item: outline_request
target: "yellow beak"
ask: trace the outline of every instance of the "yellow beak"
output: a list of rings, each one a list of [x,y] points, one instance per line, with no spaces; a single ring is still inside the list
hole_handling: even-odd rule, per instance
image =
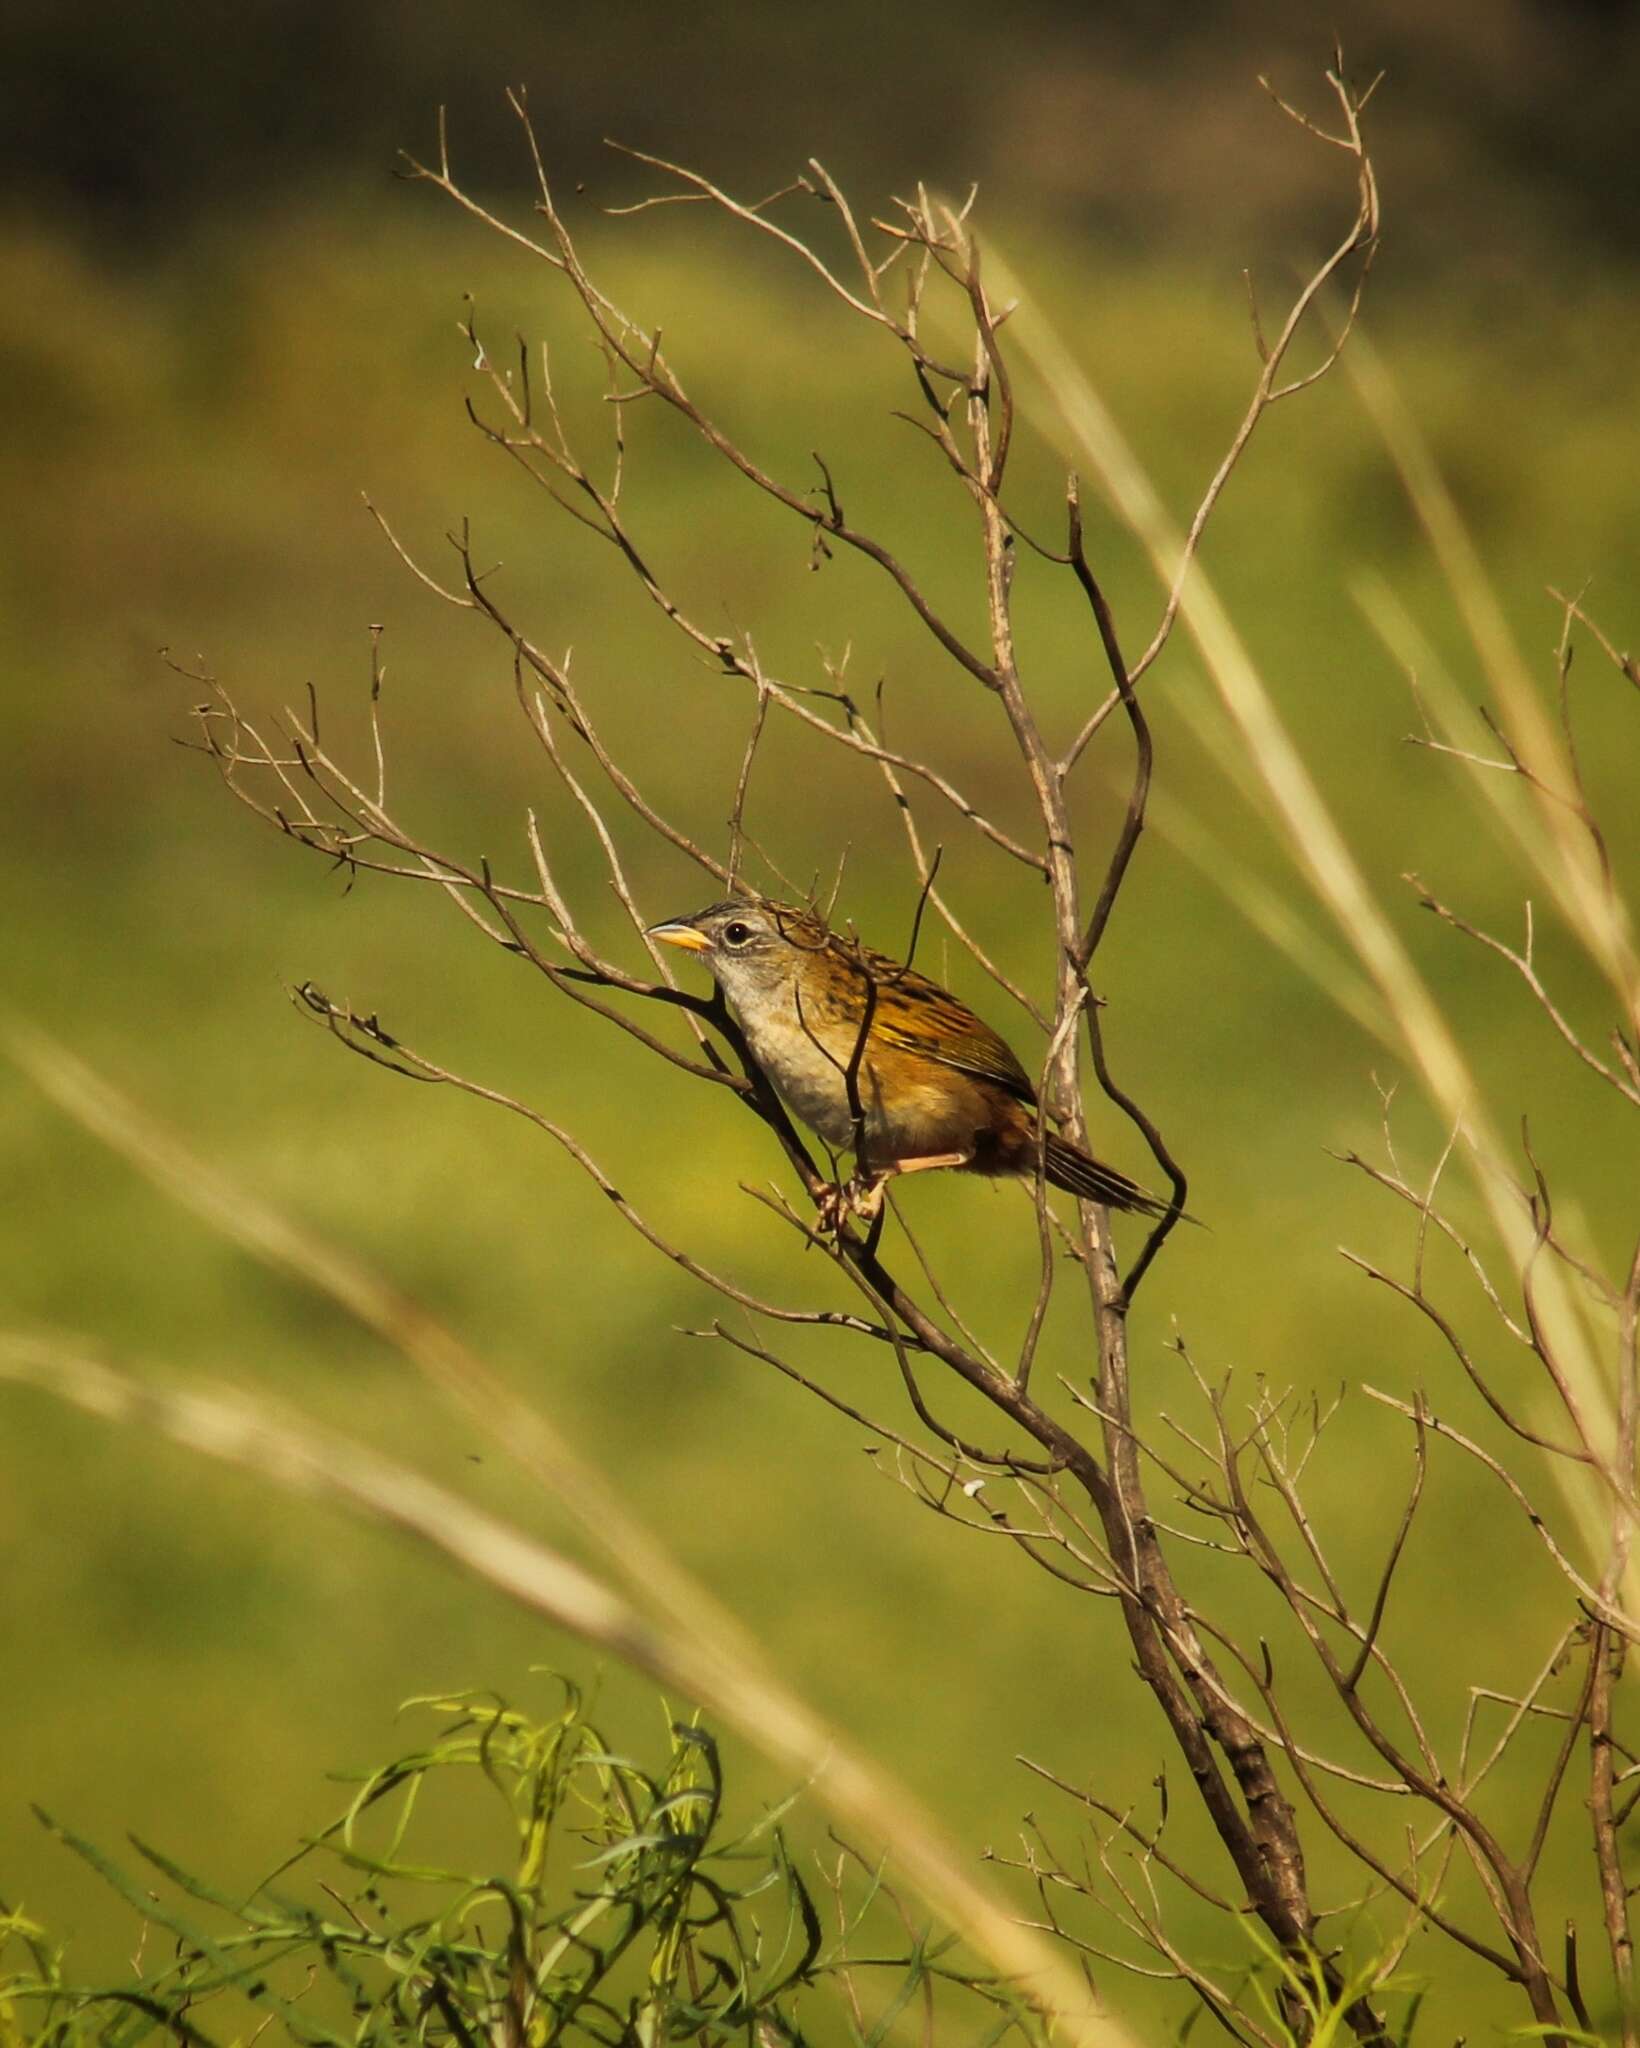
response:
[[[663,943],[685,950],[698,952],[710,950],[710,941],[693,925],[685,921],[668,921],[649,928],[647,935]]]

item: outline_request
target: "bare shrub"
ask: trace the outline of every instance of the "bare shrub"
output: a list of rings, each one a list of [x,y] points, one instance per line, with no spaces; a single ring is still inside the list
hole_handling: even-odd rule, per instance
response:
[[[912,561],[850,515],[850,484],[816,454],[812,476],[777,474],[686,389],[657,329],[628,317],[585,267],[518,101],[538,185],[528,232],[482,207],[440,158],[411,172],[552,275],[605,361],[609,445],[579,446],[543,353],[506,353],[469,318],[480,434],[625,565],[633,595],[745,696],[745,742],[725,791],[726,831],[710,842],[664,813],[605,734],[591,694],[498,594],[465,530],[446,573],[397,548],[424,586],[495,633],[529,734],[600,849],[623,935],[571,903],[533,813],[511,874],[427,841],[394,805],[372,676],[372,749],[361,767],[321,740],[317,703],[268,725],[210,675],[198,731],[230,792],[292,843],[350,871],[431,884],[483,938],[764,1128],[785,1191],[751,1190],[791,1234],[793,1298],[769,1300],[658,1228],[600,1166],[589,1134],[402,1041],[385,1022],[304,984],[298,1006],[349,1050],[414,1082],[461,1090],[528,1121],[573,1159],[624,1222],[720,1301],[708,1334],[782,1373],[871,1433],[897,1482],[951,1525],[1008,1545],[1064,1587],[1071,1642],[1109,1673],[1118,1630],[1184,1764],[1147,1812],[1101,1790],[1096,1761],[1041,1769],[1074,1818],[1031,1824],[1014,1862],[1037,1891],[1037,1923],[1107,1990],[1126,1971],[1180,1983],[1238,2041],[1392,2040],[1419,1997],[1405,1960],[1416,1937],[1423,1975],[1460,1950],[1512,1988],[1524,2023],[1559,2041],[1602,2025],[1635,2042],[1624,1840],[1638,1764],[1615,1725],[1636,1609],[1632,1577],[1640,1256],[1608,1275],[1531,1156],[1499,1138],[1462,1048],[1351,853],[1196,558],[1203,531],[1264,415],[1332,371],[1347,347],[1379,234],[1378,198],[1355,93],[1337,69],[1332,126],[1293,115],[1353,182],[1348,224],[1277,321],[1253,306],[1258,366],[1245,414],[1189,523],[1176,531],[1081,373],[983,254],[972,211],[922,193],[867,221],[818,163],[770,198],[745,204],[690,169],[656,161],[660,204],[703,207],[783,250],[807,282],[876,333],[899,372],[933,468],[971,511],[983,632],[967,631]],[[1386,1105],[1382,1156],[1351,1158],[1407,1215],[1406,1265],[1356,1262],[1433,1328],[1495,1431],[1460,1426],[1431,1395],[1388,1403],[1406,1422],[1407,1450],[1370,1587],[1354,1590],[1332,1560],[1326,1503],[1307,1491],[1319,1444],[1358,1426],[1362,1403],[1218,1379],[1181,1346],[1197,1408],[1143,1426],[1130,1396],[1129,1325],[1156,1294],[1190,1196],[1184,1154],[1138,1077],[1114,1070],[1100,1020],[1099,967],[1146,823],[1156,754],[1143,702],[1157,662],[1181,624],[1196,638],[1270,820],[1353,961],[1332,982],[1396,1052],[1451,1134],[1436,1160],[1404,1158]],[[939,1274],[895,1196],[866,1220],[838,1208],[839,1160],[817,1161],[723,1000],[681,988],[650,927],[681,906],[649,897],[655,856],[699,870],[701,898],[785,894],[750,826],[760,750],[776,721],[882,783],[901,818],[915,916],[895,974],[935,920],[1034,1026],[1039,1097],[1060,1133],[1085,1148],[1084,1070],[1140,1135],[1169,1194],[1124,1265],[1101,1203],[1056,1207],[1036,1177],[1036,1294],[1006,1350],[974,1335],[985,1276]],[[801,681],[765,665],[752,631],[726,633],[693,613],[634,528],[625,419],[639,405],[662,412],[805,536],[817,559],[848,553],[873,567],[921,625],[949,680],[951,718],[1005,734],[1032,822],[1016,830],[972,801],[949,754],[898,749],[835,665]],[[1640,1106],[1640,985],[1627,910],[1579,769],[1566,681],[1580,633],[1633,685],[1637,671],[1569,601],[1556,674],[1558,720],[1510,649],[1458,520],[1371,359],[1360,376],[1466,614],[1494,697],[1488,749],[1463,738],[1459,711],[1421,671],[1426,739],[1500,811],[1521,862],[1608,982],[1616,1020],[1604,1042],[1560,1007],[1538,970],[1530,915],[1518,946],[1477,929],[1430,888],[1421,899],[1459,934],[1490,948],[1573,1060],[1625,1110]],[[1517,1685],[1422,1694],[1393,1645],[1419,1508],[1448,1458],[1477,1459],[1560,1585],[1554,1640],[1522,1648]],[[1137,656],[1106,600],[1071,474],[1050,540],[1010,495],[1024,371],[1032,397],[1153,557],[1166,595]],[[1081,596],[1088,652],[1108,679],[1070,732],[1049,733],[1016,641],[1015,564],[1026,549]],[[1051,1000],[1042,1005],[992,956],[941,869],[930,812],[990,861],[1020,920],[1033,919]],[[794,1326],[875,1348],[897,1390],[863,1407],[778,1348]],[[1105,845],[1086,847],[1068,795],[1089,753],[1125,731],[1134,756],[1126,807]],[[1548,1732],[1530,1809],[1499,1812],[1490,1795],[1502,1757]],[[1049,1301],[1064,1287],[1078,1293],[1083,1350],[1041,1369]],[[1473,1242],[1442,1199],[1460,1170],[1482,1195],[1496,1246]],[[1550,1838],[1581,1828],[1583,1892],[1545,1891]],[[1179,1915],[1222,1914],[1231,1965],[1177,1938]],[[943,1418],[953,1379],[995,1413],[986,1442]],[[1200,1807],[1218,1850],[1176,1849],[1178,1802]],[[868,997],[849,1075],[858,1138],[874,998]],[[1577,1917],[1593,1914],[1605,1954],[1597,1993]]]

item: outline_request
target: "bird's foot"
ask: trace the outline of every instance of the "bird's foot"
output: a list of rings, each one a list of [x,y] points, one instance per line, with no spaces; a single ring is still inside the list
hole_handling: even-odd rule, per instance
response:
[[[847,1222],[854,1217],[871,1224],[882,1210],[886,1188],[886,1177],[858,1172],[847,1181],[833,1184],[820,1196],[817,1226],[822,1235],[838,1236]]]

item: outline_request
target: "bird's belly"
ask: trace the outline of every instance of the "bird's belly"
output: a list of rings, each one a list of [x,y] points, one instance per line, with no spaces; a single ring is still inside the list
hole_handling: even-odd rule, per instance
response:
[[[869,1160],[874,1165],[953,1151],[971,1153],[987,1118],[987,1105],[968,1075],[897,1051],[883,1057],[874,1045],[858,1064],[857,1087]],[[852,1150],[856,1134],[846,1075],[856,1052],[856,1024],[827,1029],[827,1019],[806,1028],[792,1018],[740,1020],[755,1057],[791,1110],[835,1151]]]
[[[839,1066],[813,1046],[787,1059],[773,1076],[779,1091],[794,1113],[836,1151],[851,1148],[854,1138],[854,1117],[850,1107],[846,1076],[848,1061]],[[861,1106],[866,1118],[868,1135],[874,1126],[872,1092],[863,1072],[859,1087]]]
[[[731,1004],[756,1060],[792,1111],[835,1151],[851,1149],[855,1134],[847,1077],[856,1052],[857,1022],[831,1014],[818,1002],[800,1018],[794,1001],[763,1005],[752,1015]],[[867,1062],[860,1061],[857,1090],[867,1124],[868,1142],[876,1131],[878,1091],[871,1084]]]

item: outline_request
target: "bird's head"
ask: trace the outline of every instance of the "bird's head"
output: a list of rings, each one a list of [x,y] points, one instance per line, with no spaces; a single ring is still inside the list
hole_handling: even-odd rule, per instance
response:
[[[807,958],[826,949],[829,937],[825,927],[808,913],[767,901],[739,899],[717,903],[691,915],[666,921],[649,928],[649,937],[698,955],[733,1006],[740,1011],[785,989],[800,972]]]

